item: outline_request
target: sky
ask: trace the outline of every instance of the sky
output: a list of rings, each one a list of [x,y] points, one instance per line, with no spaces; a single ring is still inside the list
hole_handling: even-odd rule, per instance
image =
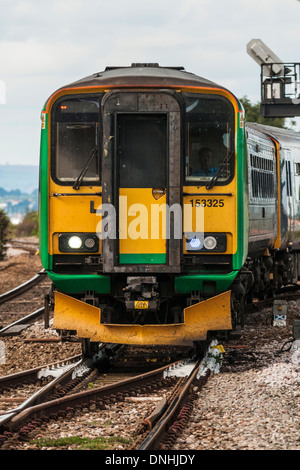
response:
[[[247,43],[254,38],[259,38],[284,62],[300,62],[300,1],[294,0],[90,0],[0,0],[0,164],[38,165],[40,142],[40,113],[45,102],[54,91],[62,86],[105,69],[106,66],[129,66],[134,62],[156,62],[165,66],[182,66],[188,71],[213,81],[228,88],[239,98],[246,96],[255,104],[260,100],[260,67],[247,53]]]

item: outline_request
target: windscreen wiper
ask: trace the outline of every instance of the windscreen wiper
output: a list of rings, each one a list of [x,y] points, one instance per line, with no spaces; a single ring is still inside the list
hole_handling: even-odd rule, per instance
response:
[[[82,182],[84,177],[92,162],[94,158],[97,154],[97,147],[95,147],[91,152],[88,158],[86,163],[81,172],[76,180],[73,185],[73,189],[78,190]]]
[[[227,154],[221,163],[217,172],[213,177],[209,183],[210,184],[206,185],[206,189],[211,189],[215,184],[218,179],[226,161],[230,162],[230,160],[232,156],[234,153],[234,151],[232,151],[228,156]]]

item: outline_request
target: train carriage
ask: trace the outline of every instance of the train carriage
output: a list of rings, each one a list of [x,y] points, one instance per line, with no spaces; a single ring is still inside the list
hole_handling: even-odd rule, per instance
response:
[[[252,129],[259,129],[269,140],[275,147],[278,160],[278,207],[280,220],[279,225],[280,233],[278,233],[278,240],[275,248],[284,248],[288,242],[292,242],[294,250],[299,250],[300,246],[299,228],[300,206],[300,136],[298,132],[287,129],[252,123],[249,123]]]
[[[300,147],[298,136],[293,132],[249,123],[245,129],[243,106],[228,89],[176,67],[161,67],[156,64],[132,64],[132,67],[108,67],[103,71],[59,89],[48,99],[42,112],[40,172],[40,251],[42,263],[53,283],[54,328],[75,331],[89,346],[99,342],[144,345],[190,345],[203,341],[212,334],[237,330],[243,323],[244,302],[254,296],[272,295],[281,285],[298,280]]]
[[[248,223],[246,154],[243,109],[238,100],[225,88],[178,68],[160,67],[156,64],[134,64],[130,67],[111,68],[59,89],[49,98],[42,112],[40,180],[40,248],[42,263],[55,287],[54,310],[54,328],[76,330],[79,336],[93,341],[135,344],[188,344],[205,339],[210,331],[231,330],[236,320],[232,307],[234,287],[241,284],[236,278],[247,257]],[[213,171],[207,174],[200,159],[202,151],[209,151],[213,160]]]
[[[279,288],[284,285],[297,282],[299,278],[300,268],[299,252],[300,248],[300,233],[299,229],[300,217],[300,179],[299,175],[300,161],[300,138],[299,133],[292,130],[254,123],[247,123],[247,136],[254,133],[263,135],[265,140],[269,141],[269,153],[273,145],[273,151],[275,156],[276,174],[272,172],[273,186],[270,180],[268,186],[266,182],[259,190],[262,176],[251,183],[252,191],[260,194],[258,200],[260,221],[256,220],[252,225],[257,232],[264,222],[261,221],[266,217],[266,205],[269,204],[269,219],[271,223],[272,213],[274,226],[273,233],[269,223],[269,235],[265,239],[264,253],[255,252],[251,254],[252,258],[253,271],[255,275],[253,293],[263,296],[271,292],[275,292]],[[260,157],[260,164],[266,166],[266,162],[262,162],[262,158],[266,158],[257,141],[257,147]],[[248,166],[249,172],[254,170],[251,166],[251,151],[250,149]],[[268,193],[271,189],[273,197],[271,200]],[[267,170],[259,169],[261,174]],[[251,214],[251,198],[249,204]],[[270,212],[270,204],[274,205]],[[248,138],[248,146],[251,139]]]

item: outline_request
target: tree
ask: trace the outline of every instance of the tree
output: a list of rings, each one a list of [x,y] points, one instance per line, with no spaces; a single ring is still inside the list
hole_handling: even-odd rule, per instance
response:
[[[17,237],[28,236],[38,236],[39,231],[38,226],[38,214],[36,211],[32,211],[28,213],[27,213],[24,218],[22,222],[17,226],[16,235]]]
[[[6,250],[7,234],[9,223],[9,219],[5,212],[1,209],[0,210],[0,260],[3,260],[5,255]]]
[[[264,118],[260,113],[260,104],[258,101],[256,104],[252,104],[246,95],[244,97],[240,99],[240,100],[244,107],[245,111],[245,117],[246,121],[250,122],[254,122],[267,125],[283,128],[285,128],[285,118]]]

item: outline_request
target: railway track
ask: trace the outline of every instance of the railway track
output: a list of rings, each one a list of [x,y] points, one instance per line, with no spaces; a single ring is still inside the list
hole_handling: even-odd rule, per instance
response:
[[[38,252],[39,248],[39,243],[38,238],[34,237],[28,237],[26,238],[19,238],[11,239],[6,245],[5,247],[8,251],[8,249],[12,249],[13,251],[17,250],[17,251],[21,250],[21,252],[27,252],[31,254],[35,254]]]
[[[196,391],[204,385],[208,379],[211,371],[203,363],[204,359],[192,363],[184,375],[181,373],[182,378],[171,396],[169,400],[163,399],[158,405],[144,421],[143,425],[146,430],[146,435],[141,443],[135,446],[135,450],[167,450],[171,449],[179,434],[183,432],[191,414],[193,409],[193,403],[197,397]],[[147,434],[147,427],[149,431]]]
[[[255,301],[246,305],[246,313],[250,314],[260,310],[264,308],[271,307],[275,300],[284,300],[288,301],[292,300],[296,300],[300,298],[300,283],[289,285],[280,289],[274,297],[266,298],[261,300],[255,299]]]
[[[183,370],[179,367],[177,362],[177,374],[172,375],[170,363],[159,369],[164,370],[162,378],[150,379],[150,373],[124,372],[98,375],[96,371],[89,371],[86,377],[86,390],[82,390],[84,379],[79,380],[68,388],[63,378],[64,373],[59,374],[61,378],[48,376],[47,383],[37,384],[35,389],[23,390],[21,396],[17,397],[16,401],[7,400],[7,409],[0,418],[0,445],[2,449],[9,448],[24,448],[27,442],[37,436],[48,435],[47,426],[54,422],[60,422],[62,426],[69,427],[70,420],[83,413],[94,414],[96,422],[99,418],[99,410],[101,415],[106,414],[113,406],[121,408],[123,404],[131,403],[141,410],[135,424],[135,431],[129,433],[128,443],[122,444],[126,450],[171,449],[179,434],[184,432],[184,427],[190,415],[199,390],[206,382],[210,375],[209,370],[203,375],[199,376],[200,363],[189,363],[189,372],[182,377],[179,372]],[[246,311],[247,315],[258,311],[261,307],[271,306],[273,301],[265,300],[252,304]],[[276,298],[294,299],[299,298],[298,286],[295,286]],[[18,377],[14,377],[15,384],[10,386],[11,390],[19,388]],[[52,394],[60,389],[64,389],[59,397]],[[1,378],[0,383],[4,384],[7,378]],[[251,350],[247,358],[251,361]],[[20,383],[24,382],[25,373]],[[131,368],[135,369],[134,361]],[[245,349],[242,354],[247,355]],[[125,382],[122,378],[126,374]],[[44,391],[40,395],[40,388]],[[7,388],[7,383],[2,388]],[[75,392],[80,387],[80,391]]]
[[[35,286],[42,281],[45,276],[46,278],[46,273],[44,269],[41,270],[41,271],[30,279],[10,290],[0,295],[0,304],[1,304],[15,298]]]
[[[50,289],[51,283],[44,269],[40,271],[40,272],[28,280],[16,287],[0,295],[0,336],[12,334],[16,334],[21,331],[38,318],[45,314],[46,297]]]
[[[46,400],[53,395],[59,396],[66,393],[73,387],[83,378],[91,372],[83,359],[79,357],[75,357],[67,360],[46,366],[33,369],[6,376],[0,378],[0,393],[2,392],[0,399],[0,403],[6,403],[10,404],[21,401],[21,404],[2,412],[0,416],[0,429],[6,426],[11,420],[15,416],[27,408],[33,405]],[[22,391],[22,396],[17,394],[12,399],[12,392],[21,387]],[[25,399],[26,392],[30,394]],[[33,388],[37,389],[32,392]]]
[[[0,427],[1,431],[0,440],[3,449],[19,446],[41,434],[41,427],[46,435],[45,427],[52,422],[63,421],[67,429],[73,426],[70,421],[77,415],[83,413],[82,422],[85,418],[84,412],[95,413],[96,419],[112,406],[121,406],[129,403],[134,406],[141,405],[143,413],[147,410],[147,416],[140,414],[137,420],[134,432],[128,438],[130,450],[146,450],[158,448],[166,449],[172,444],[178,432],[181,432],[192,408],[192,403],[196,396],[195,391],[206,382],[209,375],[209,371],[201,360],[194,361],[185,359],[142,373],[128,373],[125,368],[121,372],[113,372],[109,378],[93,371],[87,374],[88,389],[77,392],[71,389],[63,396],[39,403],[33,404],[40,392],[35,394],[20,406],[13,410],[9,410],[0,417]],[[45,397],[45,390],[52,386],[52,382],[42,388]],[[84,380],[77,380],[80,388],[84,387]]]
[[[198,397],[201,389],[214,374],[207,365],[208,359],[204,361],[177,361],[149,372],[138,373],[134,361],[132,365],[136,372],[122,370],[101,374],[94,373],[87,378],[84,391],[83,381],[79,384],[80,392],[74,387],[63,396],[20,410],[10,420],[0,431],[0,441],[1,449],[36,449],[43,445],[48,449],[55,448],[61,435],[61,449],[78,449],[85,441],[87,446],[103,437],[107,442],[112,439],[109,449],[136,450],[167,450],[175,448],[177,439],[185,433],[185,427],[189,422],[195,402],[199,411]],[[255,355],[251,355],[251,347],[238,349],[233,345],[231,351],[238,351],[239,359],[252,364],[256,362]],[[115,426],[105,438],[105,427],[108,422]],[[122,440],[118,442],[116,436],[122,435]],[[75,434],[80,427],[81,433]]]

